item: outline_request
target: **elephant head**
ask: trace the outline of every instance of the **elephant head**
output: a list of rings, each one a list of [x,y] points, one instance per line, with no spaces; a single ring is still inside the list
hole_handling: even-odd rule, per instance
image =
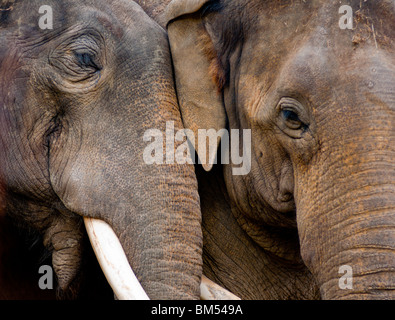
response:
[[[220,182],[207,185],[211,192],[223,195],[226,214],[217,215],[219,203],[209,195],[202,195],[203,225],[210,237],[219,241],[216,232],[227,234],[227,241],[215,243],[207,237],[204,246],[205,272],[218,279],[230,290],[244,298],[314,298],[317,287],[323,299],[393,299],[395,284],[395,90],[395,11],[394,2],[383,0],[372,2],[350,1],[346,11],[333,1],[256,1],[198,0],[194,1],[172,0],[165,15],[176,77],[176,86],[184,125],[197,133],[200,129],[251,129],[251,170],[245,175],[232,175],[232,164],[223,164],[224,191]],[[204,148],[197,148],[199,158],[206,159]],[[353,24],[352,30],[345,27],[344,19]]]
[[[166,121],[172,121],[176,130],[182,127],[173,81],[172,68],[166,32],[133,1],[33,1],[3,0],[0,4],[0,127],[1,174],[5,192],[5,210],[14,220],[41,235],[44,245],[52,252],[52,263],[61,291],[76,295],[83,252],[84,231],[82,218],[98,219],[107,223],[115,233],[125,252],[129,263],[149,297],[155,299],[198,298],[202,264],[201,251],[202,245],[200,207],[195,174],[193,166],[176,164],[149,165],[144,162],[143,155],[147,142],[143,140],[144,132],[152,128],[165,131]],[[118,261],[108,261],[109,265],[117,265]]]

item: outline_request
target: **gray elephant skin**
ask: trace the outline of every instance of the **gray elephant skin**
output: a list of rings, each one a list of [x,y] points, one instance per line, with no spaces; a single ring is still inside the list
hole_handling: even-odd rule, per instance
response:
[[[346,3],[352,10],[353,29],[341,28],[340,2],[315,0],[309,1],[198,1],[172,0],[165,14],[175,73],[177,93],[185,126],[196,132],[200,129],[250,129],[252,133],[251,146],[251,171],[244,175],[232,175],[233,164],[216,165],[208,174],[200,166],[197,171],[202,210],[204,249],[204,274],[244,299],[395,299],[395,2],[390,0],[368,1],[351,0]],[[346,270],[350,278],[345,281]]]
[[[146,165],[143,160],[143,151],[147,144],[143,139],[145,130],[153,128],[165,131],[166,121],[174,121],[176,130],[183,128],[174,89],[171,60],[166,32],[133,1],[11,1],[1,0],[0,9],[0,104],[1,218],[7,217],[43,242],[50,255],[50,262],[56,274],[59,297],[78,298],[82,281],[90,271],[85,269],[86,239],[82,217],[104,220],[114,229],[125,251],[130,265],[151,299],[199,299],[199,287],[202,270],[202,243],[200,207],[194,167],[190,165]],[[40,15],[39,8],[43,5],[51,6],[53,13],[53,29],[42,29],[39,25]],[[6,290],[6,285],[1,288],[1,296],[8,298]],[[15,292],[8,295],[12,298],[19,295]]]

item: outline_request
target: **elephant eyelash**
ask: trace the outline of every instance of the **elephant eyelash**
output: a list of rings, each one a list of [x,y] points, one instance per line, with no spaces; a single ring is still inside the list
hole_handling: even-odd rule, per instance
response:
[[[288,109],[283,109],[282,112],[283,116],[285,120],[293,122],[297,122],[302,123],[302,122],[297,114],[297,113],[292,110]]]
[[[91,68],[95,70],[95,71],[99,71],[101,70],[101,66],[100,68],[95,61],[96,56],[88,52],[74,52],[74,55],[79,66],[83,68]]]
[[[308,128],[308,124],[305,123],[300,119],[298,114],[294,110],[286,109],[286,108],[282,110],[282,115],[283,119],[287,122],[289,128],[293,130],[298,130],[302,129],[304,133]]]

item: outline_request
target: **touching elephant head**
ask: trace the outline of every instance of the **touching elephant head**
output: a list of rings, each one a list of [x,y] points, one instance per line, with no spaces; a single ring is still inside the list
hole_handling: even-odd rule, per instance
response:
[[[235,261],[239,262],[241,280],[221,278],[221,272],[229,272],[215,255],[214,245],[205,239],[205,257],[216,269],[212,274],[237,295],[252,298],[263,297],[314,297],[314,284],[309,277],[298,264],[301,257],[313,276],[324,299],[394,299],[395,285],[395,78],[395,7],[393,1],[382,0],[372,2],[350,1],[352,29],[343,28],[339,2],[317,1],[193,1],[173,0],[168,7],[166,17],[181,112],[185,126],[196,132],[200,129],[251,129],[251,171],[244,175],[232,175],[232,164],[223,164],[223,170],[229,215],[221,220],[217,219],[217,231],[233,219],[238,225],[237,238],[222,246],[222,252],[228,252],[229,265]],[[272,294],[243,291],[243,283],[259,284]],[[309,287],[296,294],[295,285],[302,277]],[[352,275],[352,282],[342,284],[340,278],[347,269]],[[210,223],[210,207],[203,211],[203,227]],[[245,249],[237,251],[234,243],[243,238]],[[253,281],[256,272],[265,274],[264,281]],[[204,148],[197,148],[199,157],[205,159]],[[266,255],[262,266],[257,265],[262,255]],[[253,257],[237,260],[237,254]],[[272,289],[283,286],[282,292]]]
[[[144,162],[143,155],[147,142],[143,140],[144,132],[152,128],[165,132],[166,121],[173,121],[175,130],[183,128],[174,89],[171,60],[166,32],[133,1],[32,1],[2,0],[0,8],[0,140],[2,180],[6,189],[6,213],[24,225],[39,232],[45,245],[52,253],[52,262],[61,290],[74,294],[78,287],[78,276],[83,256],[82,240],[84,236],[82,217],[103,220],[113,229],[126,253],[128,261],[149,297],[153,299],[198,298],[202,264],[201,260],[202,246],[200,207],[195,174],[193,166],[176,164],[149,165]]]

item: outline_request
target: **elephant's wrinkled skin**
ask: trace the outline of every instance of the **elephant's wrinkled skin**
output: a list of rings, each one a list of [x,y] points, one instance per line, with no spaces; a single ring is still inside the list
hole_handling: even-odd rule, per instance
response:
[[[395,8],[394,1],[347,1],[353,10],[354,29],[340,29],[339,2],[314,0],[310,1],[193,1],[173,0],[166,11],[167,25],[176,76],[176,85],[185,126],[193,129],[224,128],[226,122],[229,129],[252,129],[251,172],[243,176],[232,175],[232,164],[226,164],[207,174],[199,168],[198,179],[202,206],[204,245],[204,272],[208,277],[221,283],[235,294],[248,299],[311,299],[321,297],[325,299],[395,299],[395,275]],[[352,289],[341,278],[344,274],[344,264],[352,268]]]
[[[157,299],[181,298],[185,299],[198,298],[201,272],[201,245],[200,209],[194,168],[186,165],[145,165],[142,154],[147,143],[142,140],[146,129],[154,128],[165,131],[166,121],[174,121],[176,130],[182,127],[174,89],[169,48],[165,31],[145,14],[141,7],[131,1],[71,1],[1,1],[0,22],[0,139],[2,183],[5,188],[5,209],[8,216],[41,235],[44,244],[52,254],[52,263],[61,290],[65,296],[77,297],[84,257],[83,246],[85,236],[82,217],[102,219],[111,225],[118,236],[127,255],[129,262],[150,298]],[[53,9],[53,30],[39,28],[39,7],[47,4]]]

